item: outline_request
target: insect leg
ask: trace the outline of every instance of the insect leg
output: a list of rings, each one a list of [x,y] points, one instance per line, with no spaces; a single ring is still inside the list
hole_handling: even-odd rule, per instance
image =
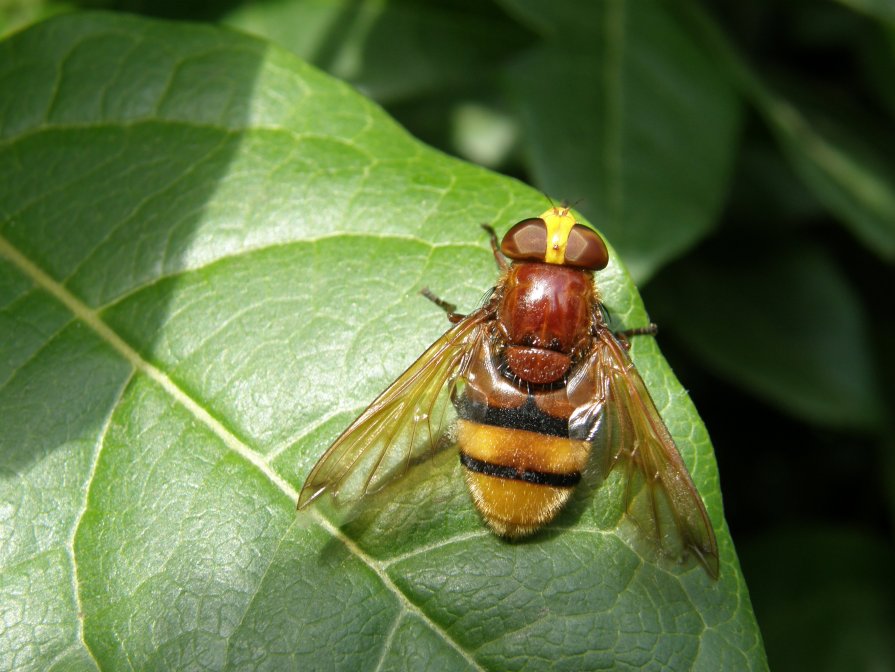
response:
[[[633,336],[646,335],[655,336],[658,331],[658,326],[654,323],[649,323],[647,326],[623,330],[614,333],[616,338],[626,349],[630,349],[629,337]]]
[[[498,237],[493,227],[487,224],[481,224],[482,228],[489,234],[490,243],[495,260],[501,272],[505,272],[509,267],[503,254],[500,250]]]
[[[649,323],[648,326],[629,329],[616,332],[616,336],[626,338],[631,336],[646,335],[656,336],[659,327],[654,323]]]
[[[420,293],[445,311],[450,322],[454,324],[458,323],[466,316],[456,312],[456,305],[448,302],[435,295],[427,286],[421,289]]]
[[[629,337],[633,336],[646,335],[656,336],[659,327],[654,323],[650,323],[646,326],[612,332],[615,338],[626,350],[630,348]],[[594,319],[595,323],[594,336],[604,329],[610,329],[611,318],[608,310],[605,305],[598,302],[594,313]]]

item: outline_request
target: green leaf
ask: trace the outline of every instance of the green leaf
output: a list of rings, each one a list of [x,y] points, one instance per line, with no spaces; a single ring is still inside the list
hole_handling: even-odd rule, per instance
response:
[[[88,669],[491,669],[598,668],[766,669],[762,645],[722,510],[717,470],[704,426],[651,339],[639,338],[632,351],[707,504],[721,549],[721,579],[715,583],[698,567],[675,566],[640,552],[636,537],[620,520],[618,479],[579,487],[575,502],[550,530],[523,544],[507,544],[486,533],[464,490],[454,452],[418,470],[342,522],[323,507],[296,515],[296,493],[312,464],[350,419],[447,327],[444,315],[416,293],[423,284],[470,310],[497,275],[480,221],[504,227],[546,208],[540,194],[514,181],[457,161],[418,143],[349,86],[323,75],[280,49],[228,31],[99,14],[59,17],[0,44],[0,328],[0,400],[2,473],[0,515],[0,669]],[[646,313],[616,257],[598,280],[610,310],[625,325],[643,325]]]
[[[882,29],[876,34],[863,38],[857,50],[862,67],[862,74],[867,80],[872,92],[886,108],[890,119],[895,118],[895,91],[891,85],[890,75],[895,67],[895,24]]]
[[[763,117],[795,171],[820,202],[847,227],[856,238],[882,258],[891,261],[895,258],[895,163],[891,158],[895,137],[891,133],[889,124],[881,124],[878,134],[859,116],[843,120],[830,113],[828,102],[818,93],[819,102],[814,106],[801,103],[798,97],[789,97],[754,71],[716,26],[692,3],[686,3],[681,11],[694,26],[702,41],[711,46],[719,62],[724,63],[730,77],[750,99]]]
[[[519,136],[516,122],[504,111],[495,82],[504,64],[530,43],[531,33],[511,21],[494,4],[463,0],[440,3],[424,3],[395,0],[359,4],[350,0],[264,0],[238,5],[221,17],[222,23],[276,42],[311,63],[340,78],[351,82],[369,97],[388,107],[389,112],[416,136],[452,153],[489,167],[507,167]]]
[[[887,0],[837,0],[838,3],[850,8],[857,12],[863,13],[883,23],[887,24],[891,27],[895,27],[895,6]]]
[[[240,5],[221,19],[223,23],[272,40],[319,67],[353,83],[380,103],[391,103],[445,89],[452,90],[467,83],[472,73],[479,77],[492,70],[510,53],[526,42],[526,32],[509,22],[489,3],[463,2],[441,3],[422,3],[394,0],[371,3],[358,3],[347,0],[265,0]]]
[[[878,137],[869,143],[853,129],[862,125],[844,123],[834,119],[814,120],[808,109],[801,109],[769,89],[762,109],[796,172],[822,203],[848,227],[854,235],[870,249],[889,261],[895,260],[895,166],[885,146],[895,144],[895,137]]]
[[[0,37],[10,34],[36,21],[70,9],[68,2],[58,2],[51,0],[8,0],[0,4]]]
[[[837,264],[819,246],[778,238],[772,248],[742,257],[740,244],[731,253],[719,252],[673,266],[651,289],[653,316],[664,330],[667,326],[685,348],[717,372],[791,413],[821,426],[879,429],[886,414],[880,407],[880,392],[870,335],[870,323],[862,309],[858,295]]]
[[[715,63],[693,43],[662,3],[586,2],[531,3],[525,0],[504,0],[506,4],[550,36],[517,61],[507,77],[522,122],[530,168],[539,186],[552,195],[575,203],[614,244],[637,280],[646,280],[661,266],[686,251],[712,230],[724,199],[737,143],[740,104],[735,92]]]

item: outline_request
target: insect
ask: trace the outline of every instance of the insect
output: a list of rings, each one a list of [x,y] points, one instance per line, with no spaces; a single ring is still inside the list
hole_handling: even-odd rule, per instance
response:
[[[655,333],[655,327],[613,333],[592,275],[608,265],[608,250],[597,232],[577,223],[567,208],[552,207],[540,216],[517,222],[499,242],[490,227],[492,251],[503,274],[480,308],[467,315],[458,314],[455,307],[423,289],[423,294],[445,310],[453,326],[393,383],[342,433],[312,469],[301,490],[298,505],[301,509],[327,491],[344,503],[378,490],[436,451],[436,445],[447,438],[458,445],[467,484],[475,506],[494,533],[511,539],[528,535],[553,520],[566,503],[598,445],[603,476],[615,468],[624,469],[625,512],[662,553],[675,556],[694,554],[713,578],[719,569],[717,544],[707,512],[660,414],[628,354],[628,336]]]

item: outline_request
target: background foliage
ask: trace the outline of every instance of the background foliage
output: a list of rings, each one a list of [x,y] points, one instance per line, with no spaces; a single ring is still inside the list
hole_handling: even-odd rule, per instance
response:
[[[895,669],[892,518],[895,513],[895,462],[892,443],[892,261],[895,256],[895,86],[895,17],[886,4],[863,0],[835,2],[660,3],[647,12],[640,3],[542,3],[506,0],[497,3],[280,1],[192,6],[188,3],[86,3],[82,5],[224,24],[268,38],[357,87],[428,144],[519,178],[558,198],[569,198],[606,235],[636,277],[652,319],[661,324],[660,346],[694,399],[712,435],[722,479],[725,508],[773,669]],[[0,18],[8,31],[72,5],[21,2],[6,5]],[[115,287],[89,278],[75,287]],[[168,343],[158,356],[177,355],[178,343]],[[112,313],[112,324],[128,325],[128,316]],[[475,281],[454,291],[473,297]],[[52,326],[51,309],[38,313]]]

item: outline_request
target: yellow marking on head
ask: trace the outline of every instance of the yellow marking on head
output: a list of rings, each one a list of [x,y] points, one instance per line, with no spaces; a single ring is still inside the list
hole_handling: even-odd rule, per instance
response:
[[[569,214],[569,208],[561,208],[553,207],[539,216],[546,223],[547,235],[547,248],[545,254],[545,262],[560,265],[564,264],[566,248],[569,234],[576,222],[574,217]]]

